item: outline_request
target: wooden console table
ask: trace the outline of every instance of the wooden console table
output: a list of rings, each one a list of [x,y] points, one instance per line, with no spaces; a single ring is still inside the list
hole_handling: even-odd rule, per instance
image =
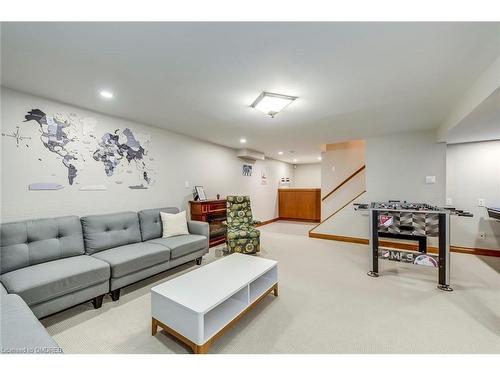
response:
[[[226,228],[221,223],[226,220],[226,199],[214,199],[216,200],[189,201],[190,205],[191,219],[199,221],[208,222],[210,227],[210,231],[209,246],[211,247],[226,242]]]
[[[321,216],[321,199],[320,197],[321,189],[317,188],[310,188],[306,189],[296,188],[289,188],[285,189],[278,189],[279,201],[279,218],[282,220],[290,220],[314,222],[320,222]]]

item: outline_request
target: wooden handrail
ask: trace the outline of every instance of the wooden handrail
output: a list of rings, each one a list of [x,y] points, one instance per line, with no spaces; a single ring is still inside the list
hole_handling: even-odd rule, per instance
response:
[[[344,180],[331,191],[326,195],[322,198],[322,202],[323,201],[331,195],[341,187],[358,174],[366,168],[366,165],[364,165],[361,167],[348,177]]]
[[[350,200],[345,204],[341,207],[334,211],[333,213],[323,220],[318,224],[316,226],[309,230],[309,234],[322,224],[349,205],[358,198],[365,193],[366,193],[366,190],[363,190],[363,191]]]

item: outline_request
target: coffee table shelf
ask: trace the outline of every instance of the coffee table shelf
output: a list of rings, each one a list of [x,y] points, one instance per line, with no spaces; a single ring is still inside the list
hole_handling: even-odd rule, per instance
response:
[[[278,282],[277,275],[277,268],[272,268],[264,274],[256,279],[250,283],[249,288],[250,304],[256,300],[264,293],[272,287]]]
[[[156,286],[151,289],[152,334],[155,335],[159,326],[191,347],[195,353],[205,353],[212,342],[263,298],[271,292],[278,296],[278,274],[276,261],[248,255],[238,254],[232,254],[222,259]]]
[[[225,301],[204,315],[204,337],[207,341],[214,336],[218,332],[222,329],[230,322],[240,314],[248,305],[248,304],[239,300],[235,298],[230,298]]]

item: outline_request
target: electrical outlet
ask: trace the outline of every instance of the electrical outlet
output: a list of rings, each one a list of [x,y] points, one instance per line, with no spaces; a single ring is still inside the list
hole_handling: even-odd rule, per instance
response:
[[[428,184],[435,184],[436,182],[436,176],[426,176],[425,179],[425,183]]]
[[[486,237],[486,233],[484,232],[479,232],[478,234],[478,238],[483,239],[487,238]]]
[[[479,198],[478,201],[478,207],[485,207],[485,199],[483,198]]]
[[[447,199],[446,197],[446,206],[451,206],[453,203],[452,198],[448,197]]]

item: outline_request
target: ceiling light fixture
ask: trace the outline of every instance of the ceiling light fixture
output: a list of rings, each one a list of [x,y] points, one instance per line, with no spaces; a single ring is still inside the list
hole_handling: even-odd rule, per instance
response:
[[[281,111],[292,102],[298,98],[298,97],[286,95],[272,93],[266,92],[262,92],[257,98],[251,105],[250,107],[254,108],[268,115],[273,118]]]
[[[322,157],[320,156],[316,158],[318,159],[316,160],[321,161],[322,159]]]
[[[279,151],[278,154],[279,155],[283,155],[283,151]]]
[[[298,161],[297,159],[293,159],[293,161],[294,163]]]
[[[245,143],[248,141],[244,138],[241,138],[240,141],[240,143],[244,144]]]
[[[104,90],[103,89],[100,93],[101,97],[105,98],[106,99],[112,99],[114,96],[112,92]]]

